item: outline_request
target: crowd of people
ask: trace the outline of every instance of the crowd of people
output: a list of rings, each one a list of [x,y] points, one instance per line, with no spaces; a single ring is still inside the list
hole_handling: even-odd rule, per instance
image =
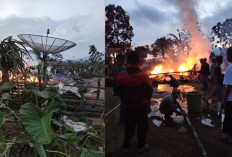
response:
[[[149,149],[150,145],[146,143],[146,137],[149,126],[148,123],[148,118],[147,114],[151,111],[150,104],[151,99],[153,91],[153,84],[148,75],[139,68],[140,62],[140,57],[138,52],[134,51],[131,51],[126,54],[126,66],[124,66],[124,58],[121,54],[117,56],[117,67],[113,70],[114,86],[114,91],[115,95],[119,96],[121,100],[120,111],[120,122],[124,124],[124,140],[122,145],[122,149],[123,153],[128,153],[131,141],[136,128],[137,130],[138,152],[143,152]],[[200,60],[201,66],[200,73],[202,77],[202,89],[203,91],[209,88],[208,85],[208,79],[210,74],[210,79],[213,84],[213,89],[211,94],[203,98],[204,101],[208,103],[208,101],[212,96],[216,95],[220,103],[221,101],[221,109],[225,111],[225,119],[224,119],[221,139],[226,141],[232,143],[232,64],[227,67],[224,79],[222,74],[221,65],[223,61],[223,56],[218,56],[213,59],[211,67],[210,68],[206,58]],[[179,86],[178,82],[175,78],[170,75],[170,86],[173,86],[172,92],[165,96],[161,101],[159,110],[164,115],[164,120],[172,120],[171,116],[174,112],[178,115],[186,116],[186,113],[181,107],[176,98],[181,98],[181,92],[178,88]],[[232,47],[228,49],[226,54],[228,62],[232,62]],[[225,86],[224,96],[223,94],[223,90]]]

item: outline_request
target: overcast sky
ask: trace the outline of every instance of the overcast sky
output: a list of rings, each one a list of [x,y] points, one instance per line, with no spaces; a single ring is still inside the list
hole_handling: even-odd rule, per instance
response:
[[[223,22],[227,18],[232,18],[232,0],[142,0],[106,0],[106,5],[111,4],[120,5],[127,13],[130,17],[130,22],[133,27],[134,31],[134,37],[132,42],[134,46],[147,45],[151,44],[158,38],[165,36],[170,33],[177,35],[177,29],[181,30],[183,25],[181,19],[184,16],[188,16],[180,8],[182,5],[189,9],[193,9],[193,13],[194,11],[197,19],[200,24],[201,28],[207,32],[215,25],[219,22]]]
[[[38,0],[34,1],[30,0],[1,0],[0,9],[0,39],[1,41],[8,36],[13,36],[13,38],[20,40],[17,36],[19,34],[30,34],[45,35],[48,28],[50,29],[50,36],[65,39],[70,40],[76,43],[76,46],[68,50],[61,53],[65,59],[77,59],[82,58],[88,56],[89,46],[90,45],[94,44],[100,52],[104,52],[105,46],[104,33],[104,20],[105,0]]]

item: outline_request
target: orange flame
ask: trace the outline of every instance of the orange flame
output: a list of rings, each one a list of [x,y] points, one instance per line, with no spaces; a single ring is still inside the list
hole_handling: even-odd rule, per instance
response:
[[[151,73],[152,74],[158,74],[162,72],[162,65],[158,65],[158,67],[157,65]]]
[[[155,66],[153,70],[152,69],[151,74],[155,74],[166,73],[171,73],[175,72],[174,69],[165,67],[162,65],[159,65]],[[176,72],[184,72],[182,73],[180,74],[182,75],[187,75],[187,72],[185,72],[192,69],[192,67],[184,64],[183,64],[181,65],[177,68]]]
[[[28,82],[39,82],[39,79],[35,76],[30,75],[26,80]],[[12,73],[9,75],[9,80],[10,80],[14,79],[18,77],[18,78],[21,76],[13,76]],[[0,83],[2,80],[2,73],[0,70]]]

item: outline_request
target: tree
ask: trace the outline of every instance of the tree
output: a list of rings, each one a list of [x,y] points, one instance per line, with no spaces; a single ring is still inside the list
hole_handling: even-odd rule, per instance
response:
[[[25,69],[25,65],[26,63],[23,59],[23,55],[29,56],[31,58],[27,50],[24,46],[23,43],[14,39],[11,36],[6,38],[0,43],[0,68],[2,72],[2,81],[4,82],[9,81],[9,73],[15,74],[18,72],[19,72],[23,73]]]
[[[95,75],[100,78],[104,77],[105,63],[103,59],[104,54],[98,51],[97,50],[95,46],[96,45],[90,45],[89,48],[90,46],[89,52],[90,56],[89,58],[91,67],[93,68],[93,71],[95,71]]]
[[[172,43],[170,43],[174,46],[175,45],[176,50],[177,54],[182,55],[187,55],[185,54],[189,55],[190,50],[191,52],[190,39],[191,36],[188,30],[184,30],[180,31],[177,29],[178,33],[178,38],[176,35],[172,34],[167,34],[173,37],[175,38],[173,40],[172,38]]]
[[[151,45],[152,51],[153,56],[158,56],[156,55],[161,54],[163,58],[166,58],[166,51],[171,45],[172,47],[171,43],[171,39],[169,38],[167,39],[166,37],[163,37],[159,38]]]
[[[227,48],[232,46],[232,37],[231,39],[232,33],[232,18],[228,19],[226,19],[223,23],[219,22],[214,26],[212,28],[210,36],[210,41],[211,41],[213,46],[221,48]]]
[[[120,48],[122,51],[123,52],[130,48],[132,39],[133,35],[134,36],[133,32],[133,28],[130,24],[129,19],[130,21],[130,18],[126,13],[121,6],[109,5],[107,5],[105,11],[106,9],[106,13],[105,32],[105,45],[106,49],[116,48]]]
[[[146,59],[148,52],[149,54],[149,49],[146,48],[148,47],[142,46],[137,46],[139,47],[135,47],[135,51],[139,53],[141,62],[143,64],[145,61],[145,57]]]
[[[105,71],[105,63],[103,59],[102,59],[104,55],[105,54],[98,52],[95,46],[96,45],[91,45],[88,47],[90,47],[89,51],[90,57],[89,56],[90,64],[91,68],[92,68],[95,73],[95,74],[98,78],[98,86],[97,95],[97,99],[99,98],[100,88],[100,80],[104,77]]]

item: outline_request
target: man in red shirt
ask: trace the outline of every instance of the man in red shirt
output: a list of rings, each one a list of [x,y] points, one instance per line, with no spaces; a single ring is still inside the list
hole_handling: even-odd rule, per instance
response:
[[[124,153],[128,152],[128,149],[136,127],[137,128],[138,150],[140,152],[147,150],[150,146],[146,142],[146,136],[148,129],[148,117],[147,115],[150,111],[150,101],[152,94],[153,89],[152,87],[152,83],[147,74],[139,69],[140,59],[139,54],[134,51],[127,53],[127,65],[126,69],[118,74],[116,85],[116,89],[119,96],[123,102],[125,126],[124,127],[124,140],[123,144],[122,149]]]

